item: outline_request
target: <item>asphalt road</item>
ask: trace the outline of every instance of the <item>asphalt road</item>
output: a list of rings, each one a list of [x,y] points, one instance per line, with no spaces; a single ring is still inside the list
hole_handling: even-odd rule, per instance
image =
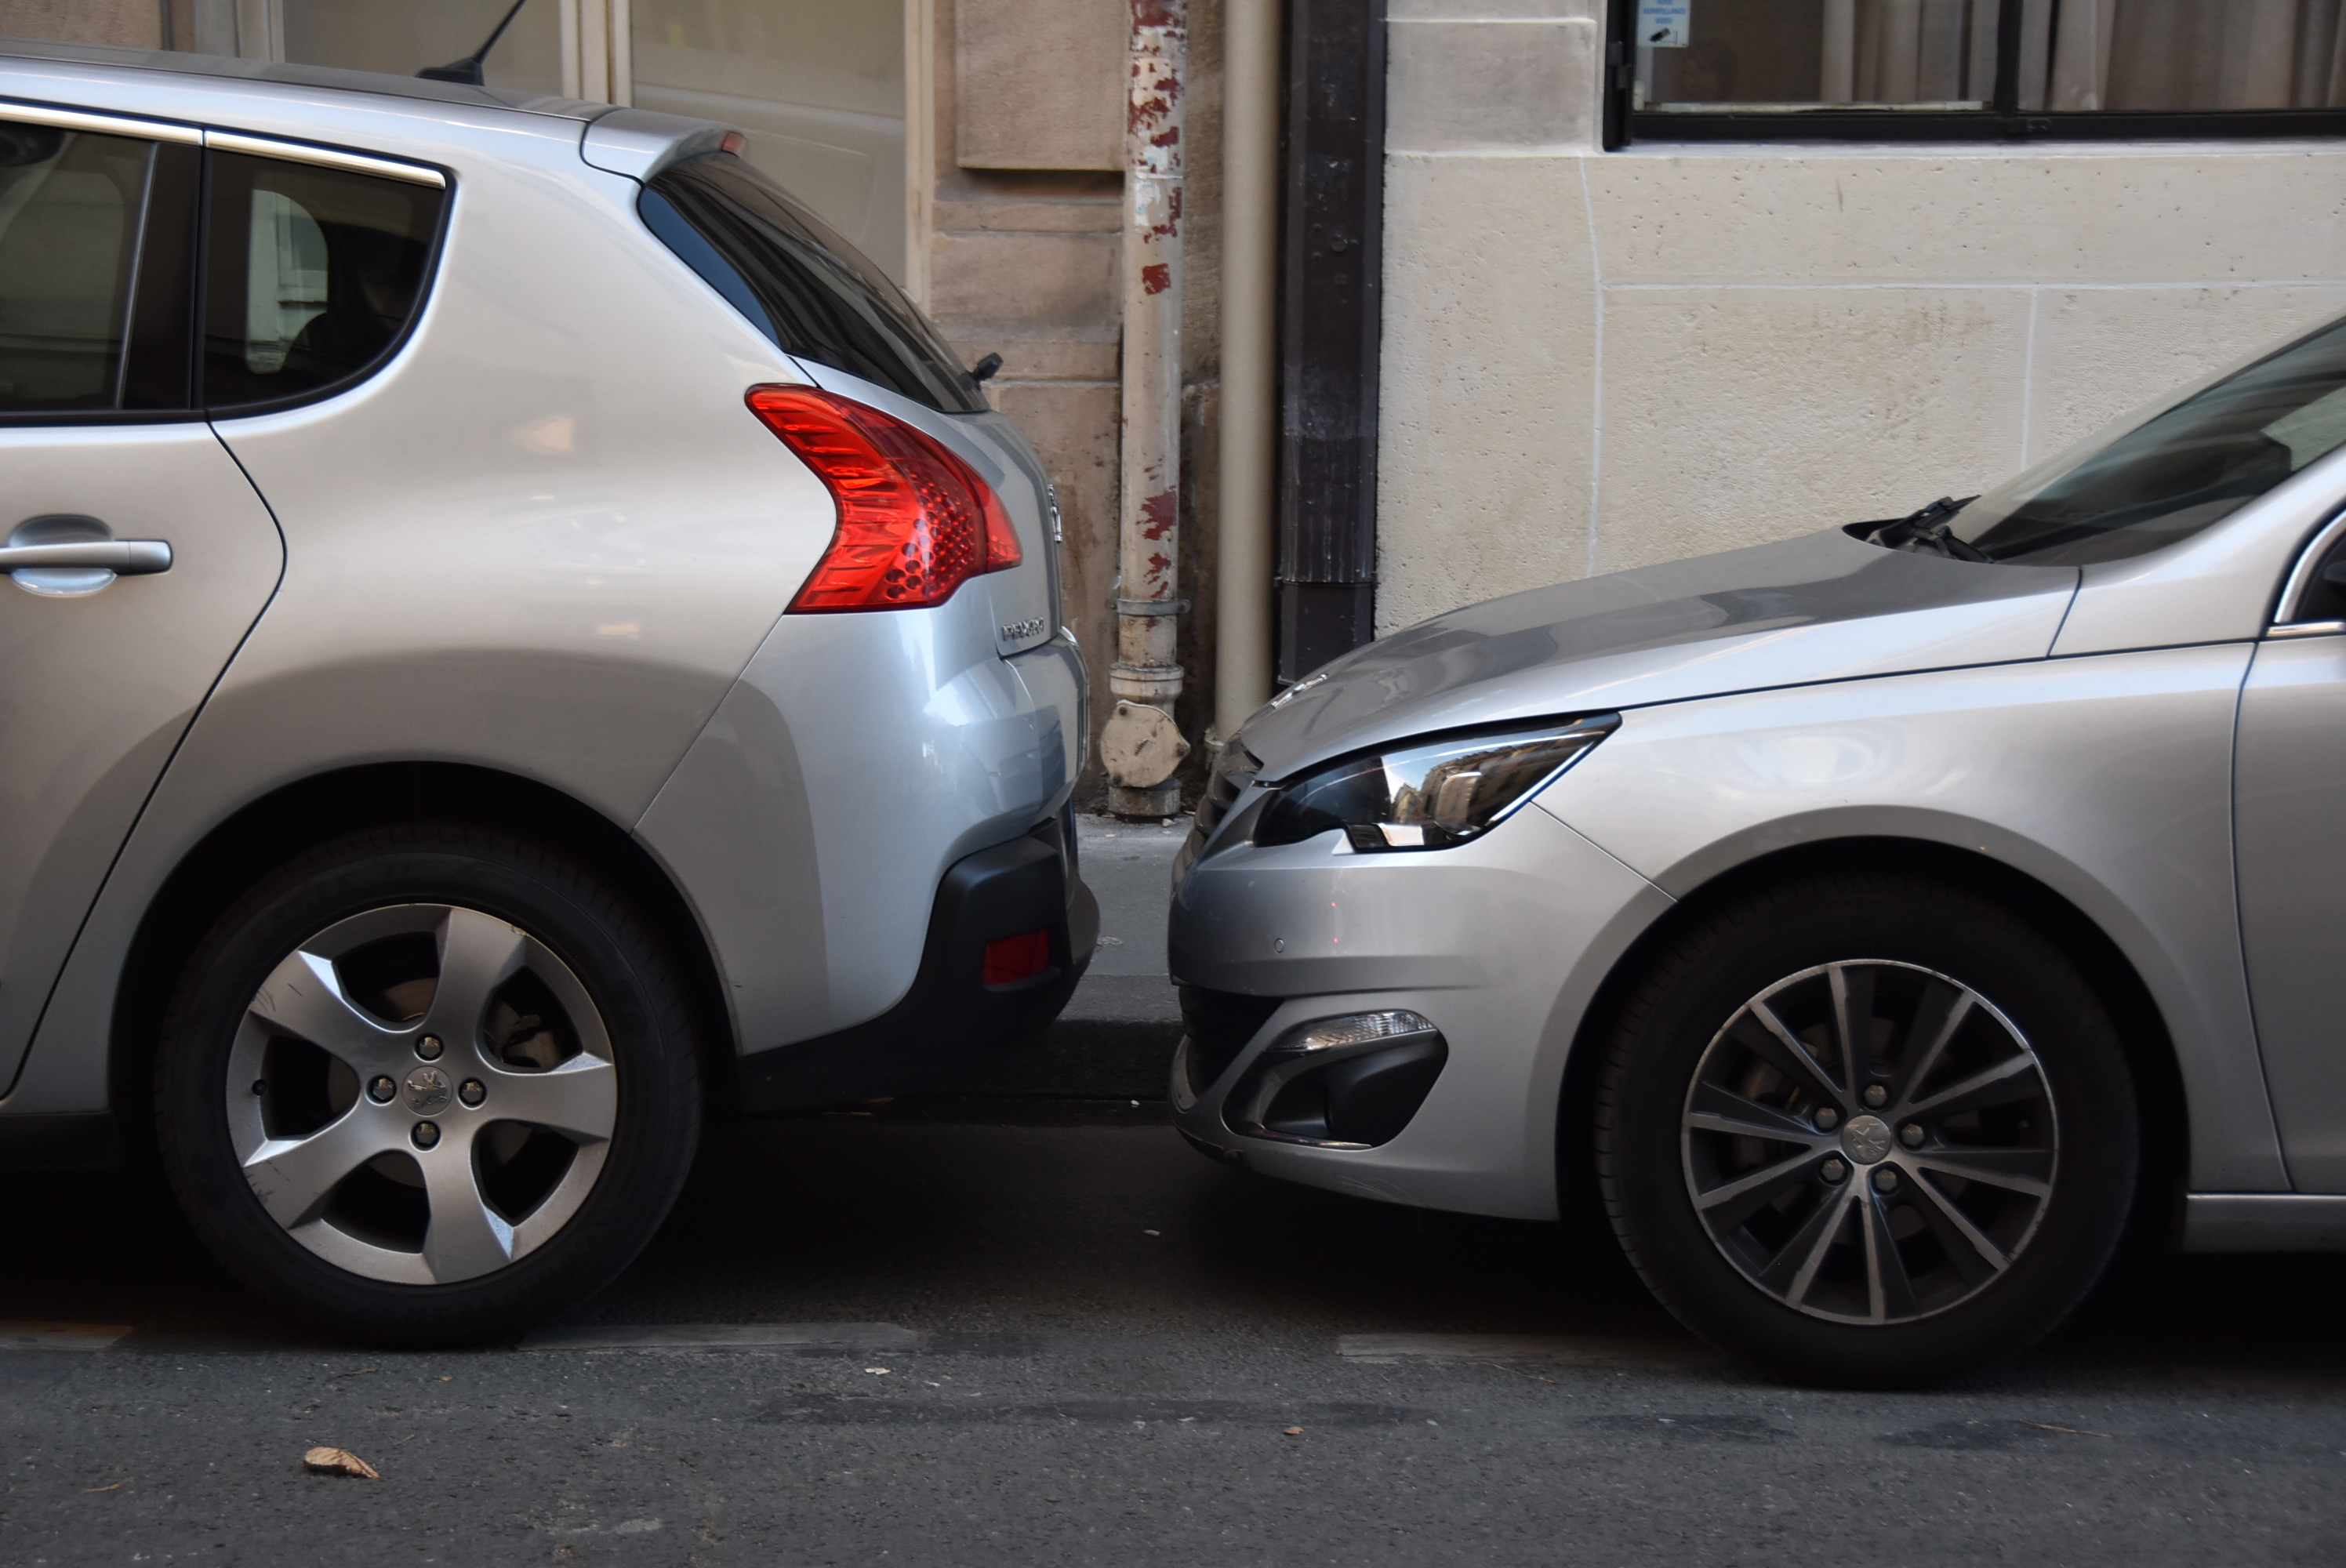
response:
[[[617,1286],[569,1316],[549,1346],[414,1356],[334,1344],[247,1304],[138,1177],[8,1178],[0,1321],[80,1324],[79,1330],[0,1330],[1,1563],[1561,1563],[2323,1562],[2346,1558],[2346,1341],[2337,1330],[2346,1260],[2245,1258],[2151,1262],[2132,1268],[2055,1340],[1994,1375],[1930,1395],[1848,1395],[1781,1387],[1712,1359],[1646,1302],[1600,1233],[1428,1215],[1271,1184],[1206,1163],[1161,1126],[998,1126],[838,1116],[750,1124],[714,1140],[669,1227]],[[382,1472],[373,1481],[303,1473],[304,1451],[345,1447]],[[750,1348],[589,1348],[730,1333],[818,1342]]]

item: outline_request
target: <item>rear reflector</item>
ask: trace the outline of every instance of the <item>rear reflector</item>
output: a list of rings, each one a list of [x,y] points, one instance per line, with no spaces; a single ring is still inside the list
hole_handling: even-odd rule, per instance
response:
[[[940,605],[968,577],[1016,565],[1022,558],[1014,529],[996,494],[955,454],[914,426],[864,405],[810,387],[762,385],[748,392],[748,407],[822,479],[838,506],[835,535],[788,609],[799,613],[913,608]]]
[[[988,942],[984,952],[982,979],[986,985],[1003,985],[1031,978],[1049,968],[1049,937],[1046,930],[1041,929]]]

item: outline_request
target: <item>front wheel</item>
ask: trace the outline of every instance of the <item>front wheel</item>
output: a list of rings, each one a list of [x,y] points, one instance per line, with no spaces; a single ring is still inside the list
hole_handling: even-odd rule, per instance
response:
[[[626,1267],[663,1219],[689,1165],[699,1129],[697,1068],[680,993],[665,955],[622,901],[582,867],[525,842],[464,827],[416,826],[368,833],[325,846],[271,874],[223,916],[189,962],[166,1019],[158,1068],[158,1126],[166,1169],[193,1225],[221,1261],[249,1287],[343,1331],[385,1342],[448,1343],[505,1335],[584,1298]]]
[[[2085,980],[2041,934],[1994,904],[1957,888],[1851,875],[1772,889],[1700,923],[1649,970],[1627,1004],[1603,1070],[1596,1122],[1598,1176],[1617,1233],[1639,1273],[1666,1306],[1703,1338],[1802,1380],[1861,1387],[1938,1380],[2022,1349],[2060,1322],[2099,1276],[2124,1227],[2134,1186],[2139,1132],[2128,1071],[2106,1012]]]

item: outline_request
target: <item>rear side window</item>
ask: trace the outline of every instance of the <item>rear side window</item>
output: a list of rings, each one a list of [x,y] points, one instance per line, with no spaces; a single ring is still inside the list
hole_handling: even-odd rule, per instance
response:
[[[861,377],[944,412],[980,412],[988,406],[979,386],[934,329],[888,277],[821,221],[735,155],[718,152],[676,164],[652,178],[638,205],[648,227],[784,352]]]
[[[202,362],[204,402],[211,411],[273,404],[319,392],[358,378],[386,355],[404,333],[422,300],[447,193],[441,188],[275,158],[216,151],[211,163]]]
[[[157,144],[138,138],[8,122],[0,126],[0,413],[97,412],[119,407],[143,210]]]

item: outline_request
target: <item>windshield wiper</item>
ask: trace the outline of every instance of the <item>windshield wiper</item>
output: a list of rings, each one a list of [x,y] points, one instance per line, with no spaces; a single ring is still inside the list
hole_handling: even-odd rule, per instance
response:
[[[1944,496],[1902,519],[1882,524],[1865,536],[1871,541],[1886,548],[1939,555],[1945,557],[1984,563],[1994,559],[1953,534],[1949,521],[1978,496],[1959,499]]]

